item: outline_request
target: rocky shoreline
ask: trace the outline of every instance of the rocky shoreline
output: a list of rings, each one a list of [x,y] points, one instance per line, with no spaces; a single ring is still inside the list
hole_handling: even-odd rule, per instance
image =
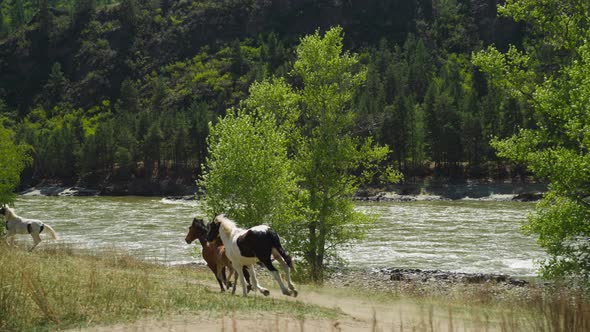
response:
[[[369,194],[365,191],[360,191],[352,199],[356,201],[373,202],[398,202],[431,201],[469,200],[486,201],[508,201],[531,202],[540,200],[543,196],[543,192],[537,191],[519,193],[503,194],[494,194],[486,196],[473,197],[469,196],[462,196],[427,194],[401,194],[394,192],[378,192],[375,194]],[[166,196],[159,192],[153,192],[149,195],[143,192],[129,192],[125,193],[109,191],[103,191],[96,189],[91,189],[80,187],[40,186],[26,189],[17,194],[24,196],[116,196],[127,195],[150,196],[163,196],[168,199],[175,200],[192,200],[196,198],[195,194],[171,195]]]
[[[376,280],[387,283],[392,282],[409,282],[430,283],[434,282],[448,284],[484,284],[488,283],[499,284],[504,284],[517,287],[527,286],[529,281],[519,278],[515,278],[505,274],[475,273],[453,272],[438,270],[428,270],[405,268],[371,268],[363,270],[345,270],[334,273],[331,279],[338,281],[344,281],[349,284],[368,279],[374,281]]]
[[[532,286],[537,286],[543,284],[536,277],[516,278],[506,274],[453,272],[440,270],[428,270],[405,268],[387,267],[389,268],[373,268],[359,269],[341,268],[336,271],[331,272],[326,282],[332,286],[337,287],[348,287],[361,288],[384,291],[389,291],[420,286],[429,287],[435,286],[441,289],[450,289],[457,286],[492,286],[506,289],[521,288],[526,288]],[[201,268],[206,268],[205,263],[193,262],[175,266],[188,268],[192,267]],[[260,273],[264,273],[267,270],[261,266],[256,266]]]
[[[503,274],[473,273],[453,272],[438,270],[426,270],[403,268],[371,268],[359,270],[345,269],[332,273],[326,283],[334,287],[343,287],[365,289],[382,292],[403,292],[421,294],[434,292],[443,294],[455,291],[457,289],[480,289],[485,288],[494,289],[498,292],[505,291],[514,291],[518,292],[525,291],[531,287],[536,287],[543,284],[533,277],[525,279],[521,278],[516,278]]]
[[[357,201],[378,202],[401,202],[424,201],[446,201],[466,199],[466,200],[487,201],[505,201],[528,202],[532,202],[540,200],[543,196],[543,192],[530,192],[518,194],[504,194],[485,196],[474,198],[467,196],[453,199],[448,197],[437,195],[403,195],[395,193],[383,192],[377,193],[379,194],[368,196],[354,196],[353,200]]]

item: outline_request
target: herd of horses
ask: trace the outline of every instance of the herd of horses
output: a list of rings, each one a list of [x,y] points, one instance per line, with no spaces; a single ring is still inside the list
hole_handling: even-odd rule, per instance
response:
[[[238,277],[245,297],[249,290],[259,291],[267,297],[270,292],[258,283],[254,266],[258,262],[262,263],[271,273],[279,285],[283,294],[296,297],[298,293],[291,279],[292,259],[283,248],[276,232],[266,225],[261,225],[246,229],[240,228],[231,220],[222,214],[215,217],[213,221],[206,225],[203,219],[194,218],[185,239],[189,244],[198,238],[202,248],[202,255],[208,266],[215,275],[222,292],[232,286],[232,295],[235,291]],[[287,283],[287,287],[283,281],[280,274],[272,263],[272,257],[279,263],[285,272]],[[231,282],[231,276],[234,276],[233,288]]]
[[[242,229],[234,222],[222,214],[215,217],[211,223],[207,224],[201,219],[194,218],[185,239],[188,244],[198,239],[202,247],[202,255],[208,266],[215,275],[222,292],[232,287],[232,294],[235,293],[238,278],[241,284],[244,296],[247,296],[249,290],[259,291],[266,296],[270,295],[268,290],[259,284],[254,267],[256,263],[260,263],[268,269],[276,280],[283,294],[296,297],[298,293],[291,279],[291,271],[293,267],[293,260],[284,249],[276,232],[266,225],[260,225],[247,229]],[[34,244],[30,250],[34,249],[41,241],[40,235],[45,229],[56,240],[57,235],[53,228],[42,221],[19,217],[9,206],[0,206],[0,215],[5,217],[6,241],[9,245],[13,245],[15,234],[31,234]],[[273,258],[279,263],[285,272],[287,284],[286,286],[280,274],[271,262]],[[233,288],[231,281],[233,275]]]

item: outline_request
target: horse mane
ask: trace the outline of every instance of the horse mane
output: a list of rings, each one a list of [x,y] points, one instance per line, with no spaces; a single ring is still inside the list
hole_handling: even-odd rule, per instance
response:
[[[220,214],[214,219],[220,223],[221,232],[222,230],[228,239],[229,238],[234,230],[238,228],[235,222],[226,217],[225,214]]]

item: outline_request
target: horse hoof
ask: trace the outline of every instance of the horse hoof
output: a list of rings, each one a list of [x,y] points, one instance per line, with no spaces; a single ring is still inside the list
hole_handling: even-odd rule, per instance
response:
[[[264,296],[269,296],[270,295],[270,291],[269,290],[266,290],[262,291],[262,292]]]
[[[296,290],[293,290],[293,297],[297,297],[298,293]]]
[[[291,291],[287,290],[284,290],[282,291],[283,295],[290,296],[292,295]]]

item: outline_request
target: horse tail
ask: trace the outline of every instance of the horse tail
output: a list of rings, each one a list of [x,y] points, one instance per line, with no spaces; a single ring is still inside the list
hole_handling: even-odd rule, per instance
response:
[[[52,238],[57,240],[58,238],[57,234],[54,229],[50,226],[46,224],[43,224],[44,228],[48,231]]]
[[[294,263],[292,259],[287,253],[282,246],[280,242],[280,239],[276,233],[277,232],[271,231],[272,243],[273,241],[272,245],[278,252],[289,268],[294,268]]]

